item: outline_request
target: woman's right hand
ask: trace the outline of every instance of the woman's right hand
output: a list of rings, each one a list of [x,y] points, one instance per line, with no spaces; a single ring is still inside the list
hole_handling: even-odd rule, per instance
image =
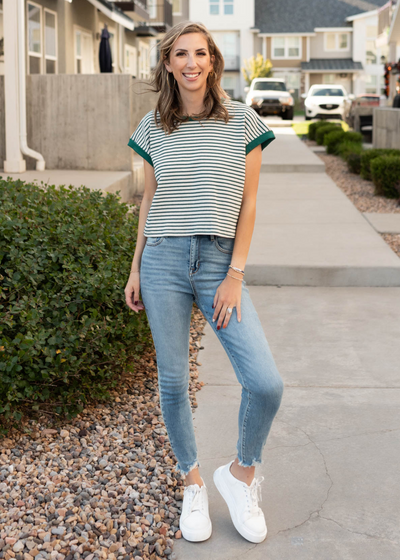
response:
[[[128,307],[137,313],[145,308],[143,302],[139,300],[140,279],[140,275],[139,271],[131,271],[127,284],[125,288],[125,293],[126,303]]]

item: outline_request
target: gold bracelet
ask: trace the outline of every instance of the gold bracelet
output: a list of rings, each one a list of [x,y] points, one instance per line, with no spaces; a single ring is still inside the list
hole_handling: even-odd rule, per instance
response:
[[[233,276],[228,273],[226,273],[228,277],[229,276],[240,281],[242,281],[242,279],[241,278],[237,278]]]

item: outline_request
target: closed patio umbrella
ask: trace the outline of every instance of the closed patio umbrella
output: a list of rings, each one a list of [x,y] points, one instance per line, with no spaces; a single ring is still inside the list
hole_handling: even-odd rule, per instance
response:
[[[107,29],[106,23],[101,34],[101,38],[99,50],[99,58],[100,72],[112,72],[112,56],[110,44],[109,39],[110,35]]]

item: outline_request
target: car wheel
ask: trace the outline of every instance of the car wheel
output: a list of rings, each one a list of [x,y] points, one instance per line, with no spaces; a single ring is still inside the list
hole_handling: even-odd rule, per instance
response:
[[[291,108],[286,111],[287,119],[288,120],[293,120],[294,112],[294,110],[292,106]]]

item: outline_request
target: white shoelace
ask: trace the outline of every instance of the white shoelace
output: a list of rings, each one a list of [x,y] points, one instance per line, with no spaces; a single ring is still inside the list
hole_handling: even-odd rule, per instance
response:
[[[254,479],[251,484],[248,488],[248,495],[250,499],[248,500],[249,510],[250,515],[263,515],[262,509],[258,507],[258,500],[262,501],[261,484],[264,480],[264,476],[259,477]]]
[[[204,507],[203,497],[203,493],[201,490],[201,488],[196,485],[191,485],[185,488],[185,496],[187,495],[189,499],[188,506],[188,514],[194,511],[203,511]]]

